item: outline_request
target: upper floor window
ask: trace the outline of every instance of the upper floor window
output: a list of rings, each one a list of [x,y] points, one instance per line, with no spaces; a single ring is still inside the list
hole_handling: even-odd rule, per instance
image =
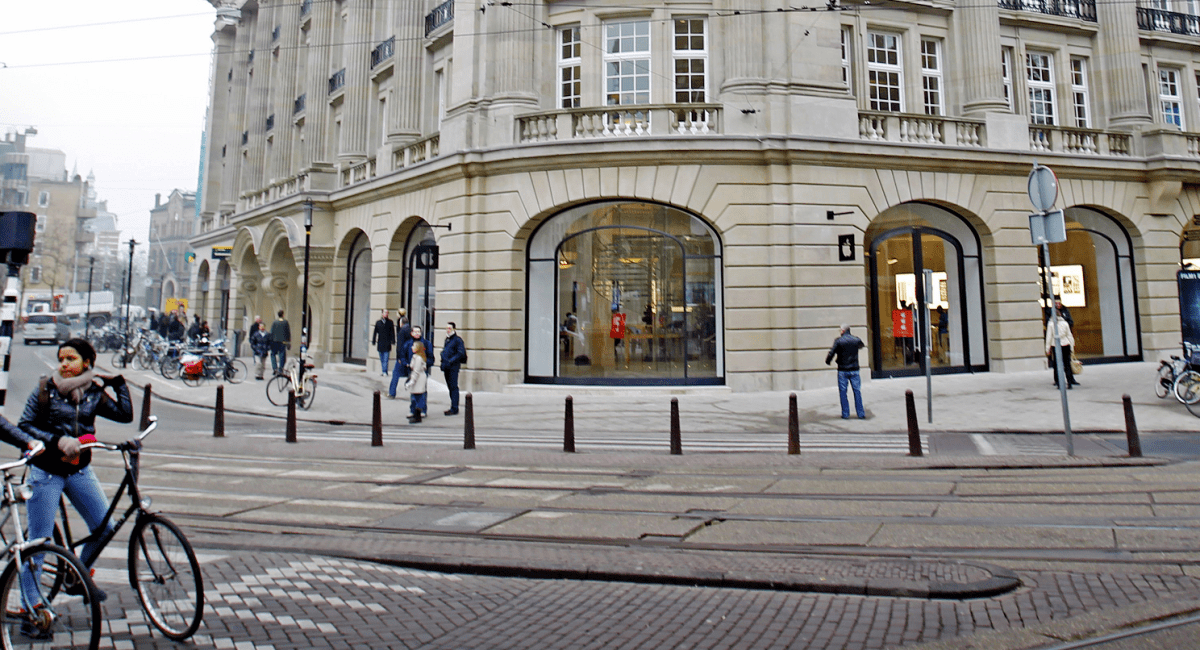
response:
[[[921,62],[924,110],[925,114],[937,116],[946,114],[944,108],[941,45],[941,41],[934,39],[921,39]]]
[[[1170,68],[1159,68],[1159,97],[1163,123],[1171,124],[1181,129],[1183,128],[1182,106],[1182,98],[1180,88],[1180,75],[1178,70]]]
[[[707,75],[707,60],[706,21],[701,18],[677,18],[674,22],[674,47],[673,51],[674,63],[675,91],[674,102],[679,103],[702,103],[706,101]]]
[[[42,277],[42,269],[40,265],[35,265],[30,267],[29,282],[32,284],[37,284],[41,283]]]
[[[559,104],[561,108],[580,108],[581,94],[581,42],[579,25],[560,29],[559,34],[558,62],[559,74]]]
[[[851,28],[844,26],[841,30],[841,56],[842,80],[853,95],[853,90],[851,82],[852,40],[852,35]]]
[[[1048,53],[1026,52],[1027,87],[1028,86],[1030,120],[1031,124],[1050,125],[1056,124],[1055,115],[1055,93],[1053,75],[1053,56]]]
[[[868,34],[867,53],[868,84],[871,110],[893,112],[903,112],[903,71],[900,54],[900,36],[893,34],[873,32]]]
[[[1001,67],[1003,91],[1004,98],[1008,106],[1010,111],[1013,110],[1013,85],[1012,70],[1013,50],[1009,47],[1003,47],[1001,51]]]
[[[1087,60],[1079,57],[1071,57],[1071,80],[1072,102],[1076,127],[1087,128],[1091,127],[1090,116],[1090,103],[1087,74]]]
[[[41,232],[45,232],[47,223],[47,215],[37,215],[35,223],[35,231],[40,233]]]
[[[39,193],[38,206],[41,207],[48,207],[50,200],[50,193],[47,191],[42,191]]]
[[[646,20],[605,23],[605,44],[604,57],[606,105],[650,104],[650,22]]]

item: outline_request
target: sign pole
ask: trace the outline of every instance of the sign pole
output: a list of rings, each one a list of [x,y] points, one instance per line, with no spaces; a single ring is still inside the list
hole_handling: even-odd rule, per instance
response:
[[[1068,455],[1074,456],[1073,438],[1071,427],[1067,394],[1068,386],[1065,374],[1065,369],[1060,338],[1058,332],[1059,313],[1054,300],[1052,283],[1049,247],[1048,243],[1042,243],[1042,249],[1046,275],[1044,283],[1047,299],[1051,306],[1052,316],[1051,324],[1054,334],[1054,352],[1056,363],[1056,382],[1059,388],[1064,424]]]
[[[932,424],[932,396],[931,373],[931,357],[930,353],[931,341],[931,312],[930,308],[933,294],[932,270],[924,268],[925,306],[925,320],[922,331],[924,349],[925,369],[927,384],[927,397],[928,423]]]

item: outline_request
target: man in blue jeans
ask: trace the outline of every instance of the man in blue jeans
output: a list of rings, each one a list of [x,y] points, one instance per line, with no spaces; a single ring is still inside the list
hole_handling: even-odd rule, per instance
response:
[[[849,407],[847,395],[847,383],[853,388],[857,417],[865,420],[865,413],[861,393],[861,382],[859,370],[859,352],[865,345],[861,339],[852,335],[848,324],[842,324],[841,329],[841,334],[834,342],[824,362],[829,365],[836,355],[838,370],[838,382],[841,410],[841,416],[844,420],[849,418]]]

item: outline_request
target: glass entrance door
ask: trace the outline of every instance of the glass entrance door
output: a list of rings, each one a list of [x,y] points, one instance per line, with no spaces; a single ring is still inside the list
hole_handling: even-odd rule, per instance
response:
[[[406,285],[405,300],[411,325],[421,327],[426,340],[432,341],[436,308],[436,273],[438,265],[438,248],[432,234],[432,229],[425,223],[414,229],[406,249]]]

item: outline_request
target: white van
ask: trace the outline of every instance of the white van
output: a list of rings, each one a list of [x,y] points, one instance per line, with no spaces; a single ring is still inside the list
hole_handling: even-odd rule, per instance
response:
[[[24,344],[29,345],[33,342],[47,342],[53,344],[68,340],[70,336],[69,330],[65,320],[58,315],[49,313],[36,313],[27,316],[23,328]]]

